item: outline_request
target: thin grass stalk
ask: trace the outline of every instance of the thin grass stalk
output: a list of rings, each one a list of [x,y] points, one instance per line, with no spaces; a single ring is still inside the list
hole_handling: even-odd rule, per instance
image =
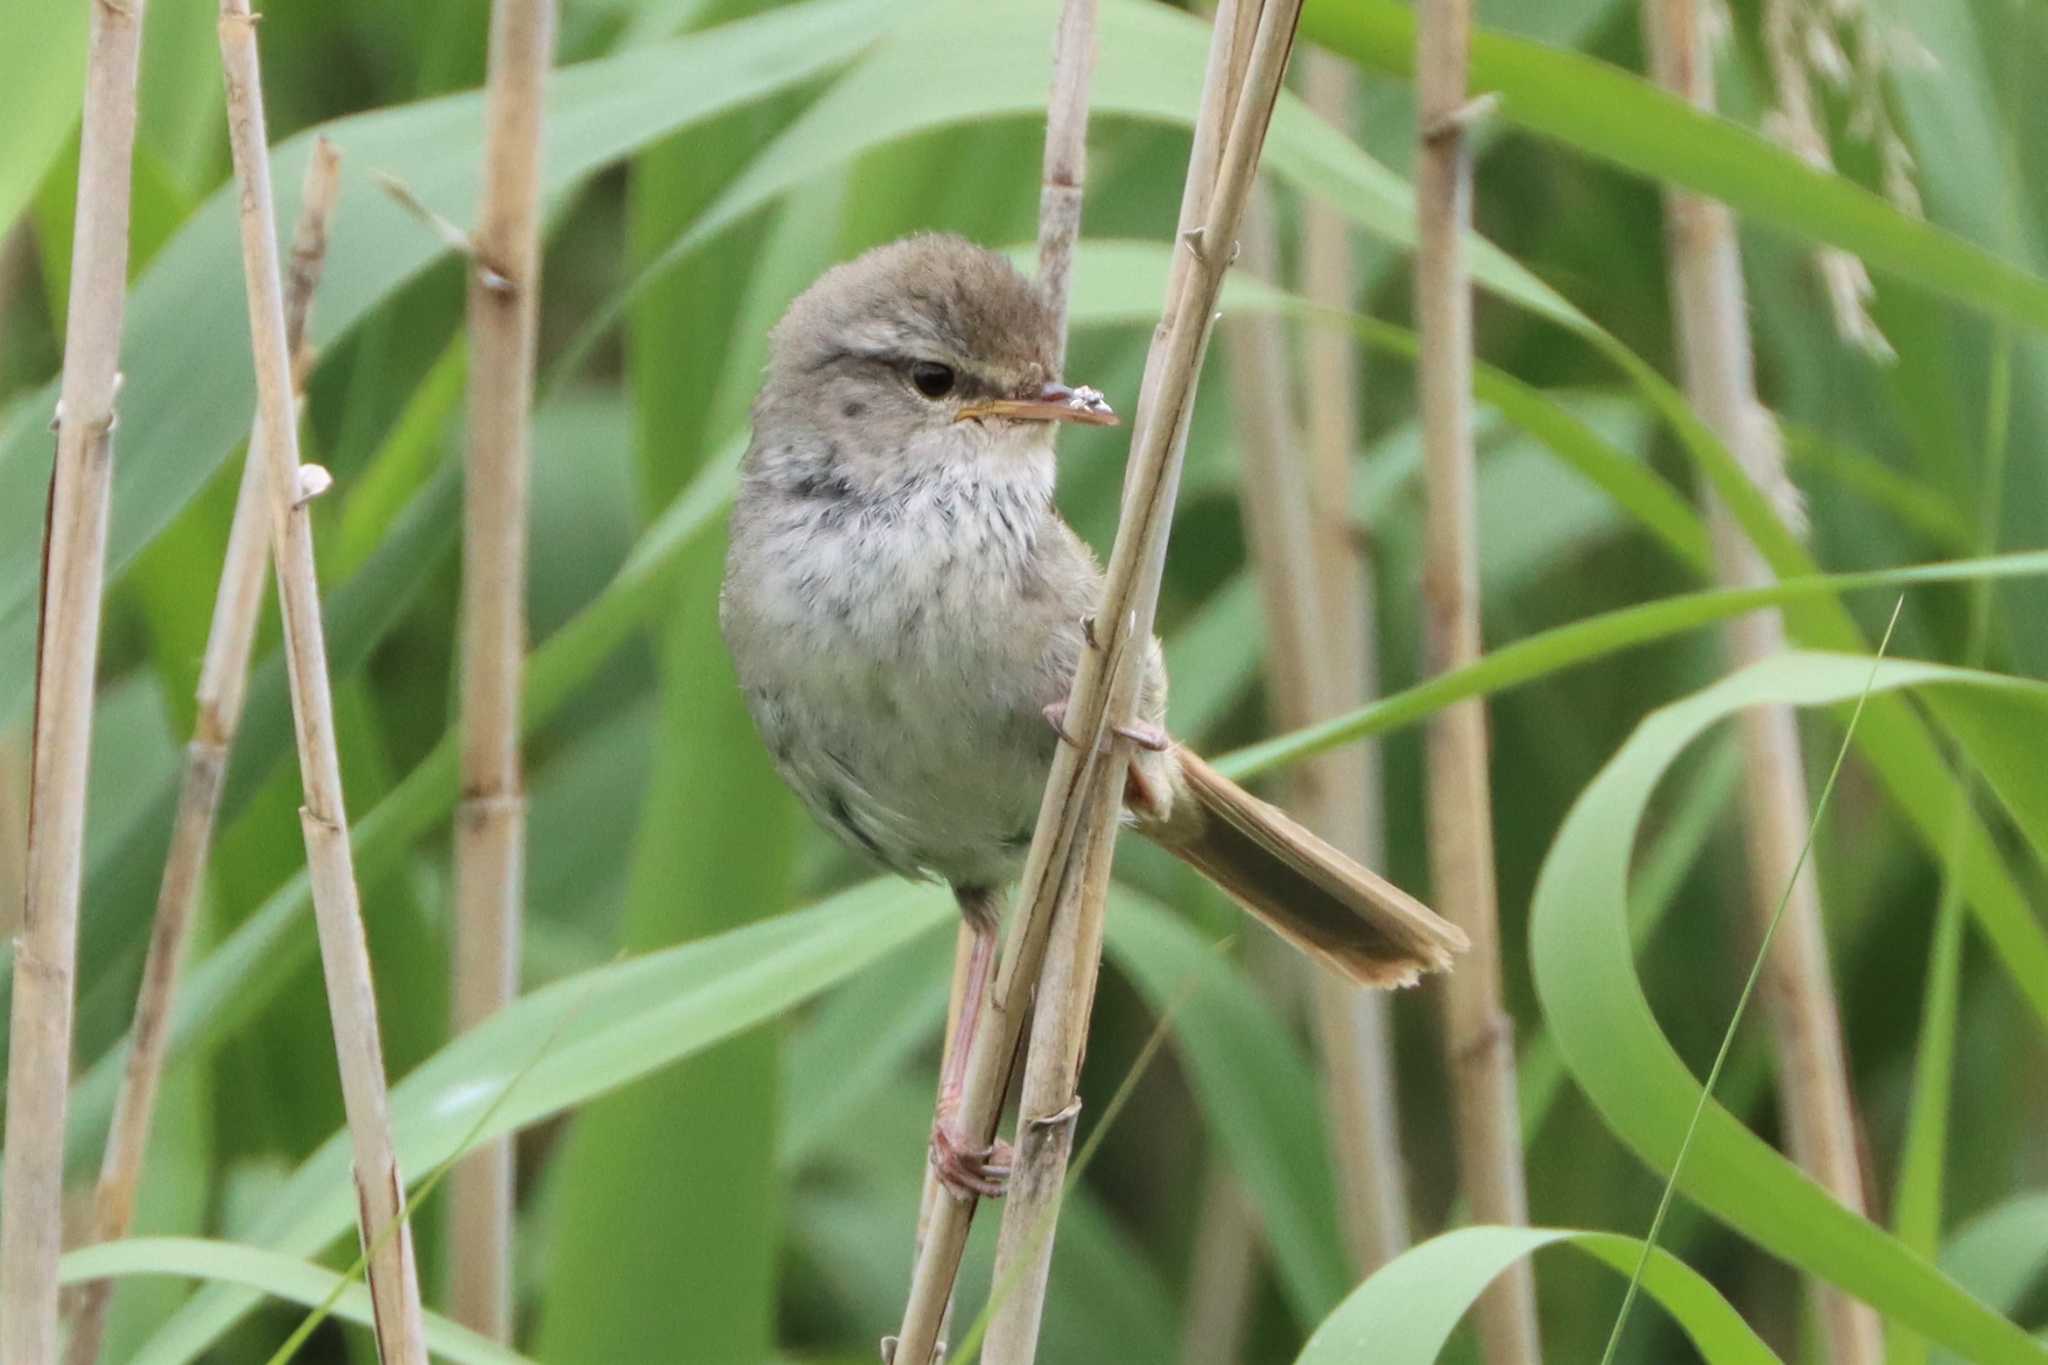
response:
[[[1056,375],[1064,366],[1072,265],[1082,221],[1090,84],[1096,59],[1096,0],[1065,0],[1056,26],[1040,199],[1038,245],[1038,287],[1056,315],[1054,368]],[[972,933],[963,927],[957,943],[941,1071],[945,1075],[954,1048],[967,981]],[[934,1170],[928,1169],[924,1180],[913,1263],[921,1258],[934,1207],[945,1195]],[[950,1296],[940,1329],[941,1337],[951,1310]]]
[[[426,1349],[410,1231],[405,1224],[404,1187],[392,1145],[376,1001],[347,828],[307,500],[319,481],[302,477],[292,394],[292,357],[287,341],[254,16],[245,0],[222,0],[220,36],[232,157],[240,189],[240,219],[249,318],[272,527],[272,536],[304,800],[300,815],[347,1122],[351,1133],[362,1245],[371,1252],[366,1275],[374,1306],[379,1353],[386,1365],[425,1365]]]
[[[1418,11],[1415,307],[1421,346],[1418,383],[1425,457],[1425,642],[1429,672],[1447,673],[1475,662],[1481,653],[1474,455],[1469,417],[1473,366],[1472,297],[1462,243],[1471,221],[1472,175],[1468,128],[1478,107],[1467,102],[1470,0],[1423,0]],[[1445,915],[1467,932],[1473,947],[1445,988],[1446,1033],[1461,1182],[1478,1222],[1514,1226],[1527,1224],[1527,1206],[1516,1089],[1513,1022],[1503,1007],[1486,717],[1483,704],[1473,699],[1445,709],[1428,730],[1428,826],[1433,885]],[[1480,1301],[1477,1321],[1483,1355],[1490,1365],[1536,1365],[1541,1360],[1532,1273],[1525,1258],[1498,1278]]]
[[[462,604],[462,792],[455,822],[456,886],[452,999],[454,1032],[466,1032],[503,1007],[517,994],[523,899],[525,808],[519,744],[519,702],[524,660],[530,416],[534,378],[540,271],[539,203],[543,84],[551,58],[555,20],[554,0],[497,0],[492,4],[486,94],[482,203],[469,261],[468,320],[471,347]],[[450,1177],[448,1259],[451,1316],[497,1342],[511,1339],[514,1145],[502,1136],[483,1145],[455,1168]]]
[[[1098,648],[1083,653],[1067,709],[1068,727],[1082,743],[1058,745],[997,976],[970,1054],[958,1122],[982,1142],[993,1138],[1011,1067],[1073,851],[1093,844],[1092,830],[1114,830],[1130,753],[1129,740],[1110,734],[1113,723],[1132,714],[1147,651],[1196,378],[1213,323],[1215,306],[1292,42],[1299,6],[1291,0],[1270,9],[1255,44],[1242,55],[1215,51],[1236,29],[1219,23],[1197,123],[1196,148],[1218,147],[1212,174],[1199,159],[1190,167],[1191,182],[1214,184],[1214,192],[1187,197],[1205,211],[1183,215],[1185,250],[1177,253],[1162,328],[1156,333],[1134,422],[1121,521],[1094,630]],[[974,1200],[941,1200],[917,1265],[893,1357],[907,1365],[926,1365],[935,1354],[939,1321],[956,1275]],[[1099,943],[1102,888],[1080,888],[1077,921],[1089,916]],[[1087,1010],[1086,999],[1054,1005],[1041,993],[1040,1010]],[[1020,1120],[1026,1133],[1051,1115],[1027,1111]],[[1078,860],[1107,874],[1107,857]],[[1030,1219],[1013,1198],[1005,1217]],[[1247,97],[1226,103],[1225,92],[1242,85]]]
[[[238,730],[269,563],[266,460],[259,418],[250,435],[197,687],[194,730],[185,752],[173,828],[130,1034],[131,1039],[95,1193],[91,1240],[104,1243],[127,1236],[132,1220],[169,1041],[170,1014],[202,889],[227,762]],[[286,283],[287,340],[297,363],[296,383],[304,383],[304,330],[327,251],[328,229],[339,191],[340,151],[321,137],[309,159]],[[82,1286],[72,1307],[67,1358],[73,1365],[89,1365],[98,1359],[113,1282],[98,1281]]]
[[[1752,929],[1761,934],[1788,885],[1792,890],[1762,980],[1777,1050],[1790,1153],[1836,1199],[1860,1214],[1866,1201],[1840,1023],[1832,987],[1814,872],[1797,857],[1810,810],[1795,715],[1785,706],[1745,710],[1739,728],[1745,759],[1745,809]],[[1724,204],[1673,191],[1665,198],[1671,281],[1683,379],[1688,398],[1708,426],[1728,445],[1757,484],[1784,506],[1795,505],[1774,426],[1756,398],[1741,261],[1733,217]],[[1646,0],[1645,25],[1656,80],[1704,110],[1714,106],[1710,51],[1694,0]],[[1875,1311],[1835,1288],[1808,1279],[1828,1345],[1827,1358],[1839,1365],[1864,1365],[1882,1358],[1882,1331]],[[1718,577],[1728,586],[1755,586],[1771,581],[1770,571],[1718,499],[1706,496]],[[1782,618],[1767,610],[1731,621],[1726,634],[1731,661],[1738,667],[1783,651]]]
[[[1378,695],[1373,575],[1366,531],[1351,520],[1353,467],[1357,444],[1361,352],[1347,328],[1308,328],[1303,343],[1314,577],[1320,588],[1319,649],[1311,656],[1317,715],[1346,714]],[[1410,1233],[1389,1000],[1380,992],[1358,990],[1328,974],[1316,975],[1316,1019],[1346,1242],[1366,1275],[1407,1248]],[[1312,828],[1369,867],[1385,864],[1379,745],[1368,742],[1343,759],[1317,766],[1303,813]],[[1321,306],[1351,308],[1357,292],[1353,239],[1345,218],[1319,199],[1303,204],[1302,275],[1306,296]],[[1346,133],[1356,125],[1356,67],[1317,51],[1307,55],[1305,97],[1312,108]]]
[[[0,1206],[0,1361],[45,1362],[57,1358],[58,1262],[62,1242],[63,1150],[76,976],[76,947],[92,719],[128,248],[130,185],[143,0],[99,0],[91,9],[66,337],[44,557],[24,874],[23,922],[16,948],[8,1069],[4,1172],[6,1199]]]
[[[1048,104],[1038,230],[1038,284],[1057,314],[1055,371],[1065,364],[1066,318],[1074,254],[1082,222],[1090,84],[1096,59],[1096,0],[1065,0],[1055,34],[1052,86]]]

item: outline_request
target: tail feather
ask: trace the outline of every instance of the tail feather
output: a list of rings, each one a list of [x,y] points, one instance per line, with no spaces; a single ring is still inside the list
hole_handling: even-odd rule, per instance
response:
[[[1170,820],[1145,828],[1171,852],[1210,878],[1259,920],[1301,950],[1363,986],[1386,987],[1411,985],[1425,972],[1443,970],[1470,944],[1463,932],[1399,888],[1364,867],[1273,806],[1252,796],[1184,747],[1176,748],[1183,783],[1177,783]],[[1189,799],[1200,809],[1198,821],[1182,804]]]

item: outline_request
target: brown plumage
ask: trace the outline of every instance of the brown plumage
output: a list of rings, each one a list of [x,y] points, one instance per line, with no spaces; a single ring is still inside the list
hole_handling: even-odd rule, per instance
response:
[[[849,844],[895,872],[949,882],[992,953],[995,897],[1020,871],[1057,738],[1046,713],[1059,714],[1104,589],[1097,559],[1054,510],[1054,433],[1060,421],[1106,421],[1099,396],[1065,389],[1052,369],[1056,321],[1034,287],[1001,257],[955,237],[932,235],[893,243],[830,271],[793,304],[775,331],[733,519],[721,620],[752,715],[781,772],[818,819]],[[1167,678],[1154,640],[1134,729],[1156,740],[1133,757],[1130,814],[1137,829],[1198,868],[1287,940],[1362,985],[1401,985],[1446,966],[1467,943],[1457,929],[1163,737]]]

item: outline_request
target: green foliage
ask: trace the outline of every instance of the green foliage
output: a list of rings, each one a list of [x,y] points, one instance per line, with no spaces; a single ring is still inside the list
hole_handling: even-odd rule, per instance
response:
[[[1248,781],[1369,738],[1383,744],[1390,874],[1420,887],[1422,776],[1414,730],[1453,700],[1489,701],[1503,913],[1504,974],[1519,1043],[1531,1230],[1463,1226],[1432,987],[1394,1005],[1411,1201],[1419,1244],[1362,1282],[1339,1231],[1330,1131],[1296,991],[1213,901],[1133,849],[1121,867],[1083,1093],[1083,1139],[1169,1009],[1168,1044],[1070,1197],[1058,1233],[1043,1358],[1079,1362],[1172,1359],[1195,1285],[1196,1199],[1220,1171],[1247,1195],[1259,1224],[1246,1360],[1471,1359],[1459,1319],[1517,1258],[1537,1257],[1550,1358],[1597,1356],[1751,948],[1729,908],[1742,896],[1739,756],[1716,732],[1765,701],[1800,706],[1819,751],[1867,678],[1882,601],[1908,595],[1815,855],[1867,1143],[1870,1219],[1833,1205],[1779,1155],[1770,1049],[1741,1042],[1707,1112],[1622,1358],[1815,1361],[1788,1266],[1870,1301],[1901,1361],[2039,1361],[2048,1216],[2030,1161],[2048,1120],[2028,1067],[2048,1023],[2048,125],[2023,77],[2048,53],[2038,13],[2009,2],[1889,8],[1938,65],[1868,75],[1915,162],[1925,218],[1882,195],[1884,150],[1860,142],[1859,91],[1819,83],[1841,173],[1817,169],[1761,136],[1772,100],[1751,6],[1719,61],[1724,115],[1697,114],[1634,75],[1636,7],[1482,5],[1472,85],[1502,98],[1479,133],[1475,399],[1487,655],[1456,675],[1419,677],[1419,460],[1406,320],[1412,10],[1391,0],[1313,0],[1303,46],[1318,42],[1360,64],[1370,118],[1341,129],[1283,98],[1265,156],[1276,220],[1290,235],[1310,201],[1359,231],[1362,299],[1304,298],[1294,276],[1232,277],[1225,324],[1272,312],[1297,348],[1317,329],[1348,328],[1366,349],[1353,513],[1374,549],[1380,700],[1290,736],[1264,714],[1264,630],[1239,510],[1235,399],[1220,359],[1204,379],[1161,608],[1176,726]],[[307,446],[338,478],[314,508],[356,851],[390,1044],[399,1145],[416,1181],[478,1129],[524,1134],[514,1352],[430,1324],[443,1358],[456,1361],[868,1360],[905,1288],[949,960],[947,897],[874,881],[794,811],[747,724],[715,629],[725,517],[768,326],[824,265],[905,231],[961,230],[1029,262],[1053,0],[589,0],[564,12],[545,163],[549,246],[545,273],[526,726],[531,819],[526,995],[492,1023],[446,1035],[446,827],[457,794],[451,722],[462,393],[468,359],[447,245],[376,187],[386,175],[458,226],[476,211],[485,4],[278,6],[263,27],[282,220],[294,213],[310,139],[342,146],[346,187],[314,330]],[[212,17],[205,7],[151,7],[82,936],[78,1042],[67,1159],[80,1188],[98,1164],[174,800],[179,749],[252,403]],[[293,800],[282,662],[266,624],[223,803],[203,927],[173,1016],[173,1059],[137,1237],[65,1261],[67,1277],[118,1276],[110,1360],[267,1360],[357,1251]],[[0,0],[7,137],[0,148],[0,819],[25,752],[42,517],[70,238],[85,5]],[[1206,46],[1201,20],[1158,0],[1106,0],[1071,374],[1133,398],[1173,249],[1171,228]],[[1726,198],[1756,231],[1744,237],[1760,384],[1781,418],[1811,530],[1759,496],[1674,387],[1657,185]],[[1895,347],[1881,366],[1836,341],[1807,253],[1826,242],[1860,252],[1879,282],[1871,313]],[[1115,526],[1121,435],[1063,437],[1061,508],[1099,546]],[[1714,487],[1778,582],[1715,587],[1698,488]],[[1730,677],[1715,630],[1743,612],[1776,607],[1799,651]],[[368,1360],[357,1289],[299,1357]],[[958,1331],[980,1310],[994,1219],[969,1251]]]

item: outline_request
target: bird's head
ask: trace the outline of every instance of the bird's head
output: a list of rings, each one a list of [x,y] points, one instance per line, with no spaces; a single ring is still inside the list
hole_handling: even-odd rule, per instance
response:
[[[931,233],[884,245],[827,272],[793,303],[772,334],[768,374],[756,412],[757,435],[766,426],[798,426],[842,443],[846,458],[889,461],[1049,456],[1055,428],[1063,422],[1111,426],[1118,418],[1097,391],[1066,387],[1055,370],[1058,322],[1037,287],[1000,255],[955,236]]]

